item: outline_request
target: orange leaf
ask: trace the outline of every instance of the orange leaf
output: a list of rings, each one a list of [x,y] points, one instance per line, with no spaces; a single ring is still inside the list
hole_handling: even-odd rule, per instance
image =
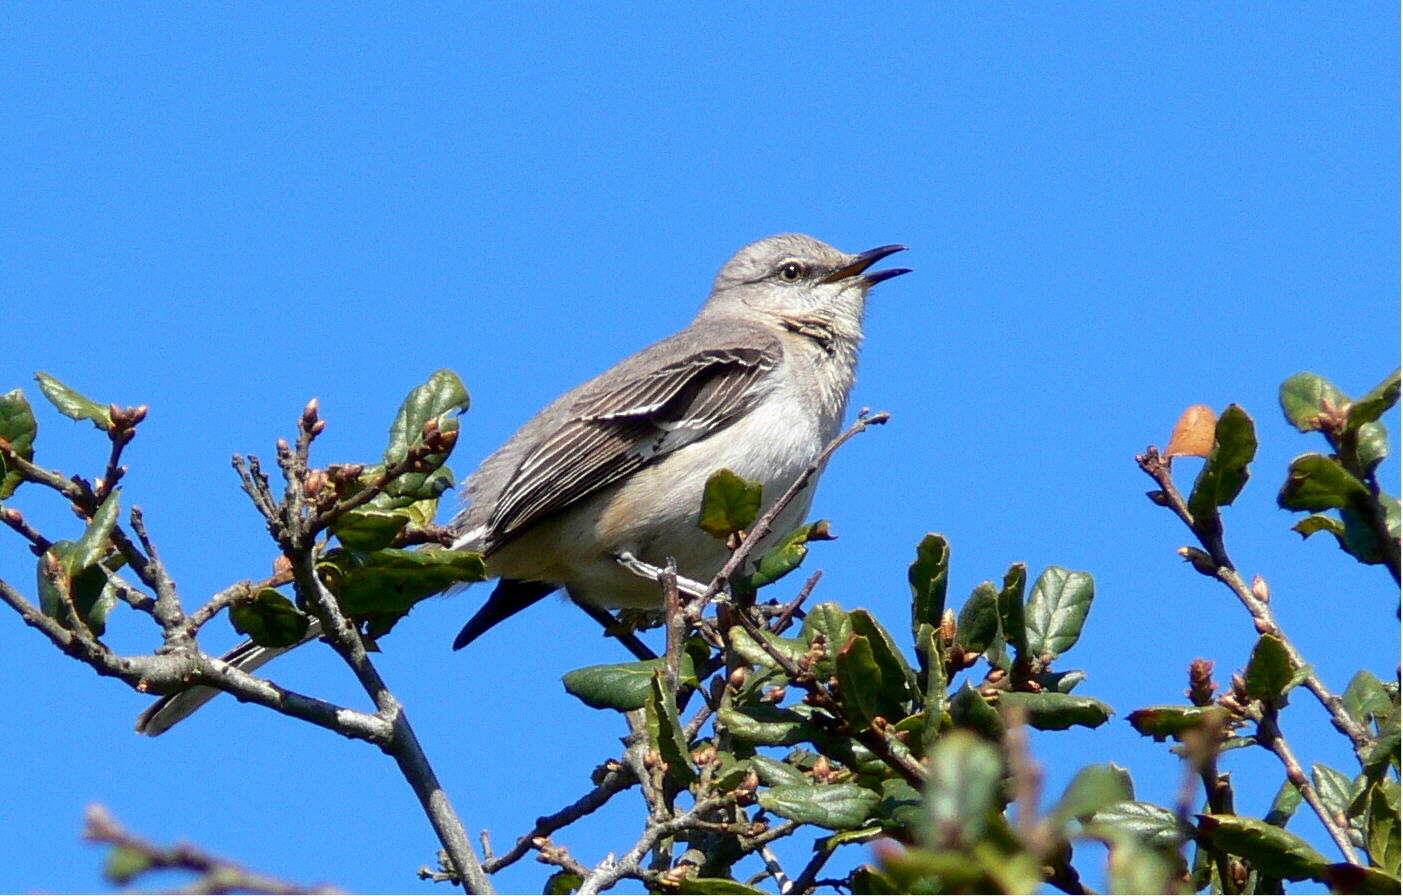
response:
[[[1213,446],[1216,423],[1216,415],[1210,407],[1203,405],[1194,405],[1186,409],[1175,426],[1165,456],[1186,456],[1207,457]]]

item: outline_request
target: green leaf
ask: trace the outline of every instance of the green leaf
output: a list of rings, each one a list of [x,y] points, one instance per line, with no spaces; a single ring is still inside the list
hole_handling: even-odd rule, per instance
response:
[[[1347,396],[1325,378],[1314,373],[1302,372],[1291,377],[1282,383],[1279,393],[1280,404],[1287,420],[1301,432],[1320,430],[1320,416],[1327,406],[1333,409],[1343,409],[1348,402]]]
[[[1108,721],[1114,710],[1108,705],[1097,699],[1053,692],[1032,693],[1022,692],[1000,692],[1000,703],[1020,706],[1026,714],[1028,724],[1040,730],[1064,730],[1074,725],[1096,728]]]
[[[1342,522],[1330,516],[1318,514],[1314,514],[1298,521],[1291,528],[1305,539],[1318,532],[1325,531],[1335,536],[1343,546],[1344,527]]]
[[[543,889],[544,896],[567,896],[577,891],[583,883],[583,879],[579,874],[561,869],[548,877]]]
[[[1343,816],[1347,814],[1351,800],[1353,785],[1351,779],[1342,773],[1323,763],[1313,762],[1311,766],[1311,776],[1317,792],[1321,800],[1332,815]]]
[[[1097,809],[1087,823],[1088,833],[1101,826],[1112,828],[1134,837],[1149,847],[1162,850],[1177,850],[1192,833],[1186,825],[1182,824],[1174,811],[1152,803],[1130,800],[1109,804]]]
[[[909,566],[908,577],[912,593],[912,634],[918,632],[920,624],[928,624],[938,630],[945,606],[949,568],[949,544],[941,534],[927,533],[917,547],[916,560]]]
[[[1384,540],[1363,514],[1354,508],[1346,507],[1339,510],[1343,524],[1343,531],[1339,539],[1342,548],[1362,563],[1369,564],[1381,564],[1385,562]],[[1398,541],[1399,507],[1398,500],[1387,494],[1380,494],[1377,499],[1384,515],[1389,535],[1394,541]]]
[[[967,731],[955,730],[938,740],[931,752],[926,794],[930,826],[927,839],[930,844],[956,848],[972,846],[982,838],[996,806],[1003,765],[998,748]]]
[[[1102,809],[1113,804],[1121,804],[1134,800],[1134,789],[1130,774],[1126,769],[1113,763],[1086,766],[1079,770],[1049,813],[1049,818],[1053,825],[1059,828],[1074,819],[1085,819]]]
[[[735,533],[746,530],[754,523],[758,516],[761,503],[761,483],[744,479],[728,469],[721,469],[711,475],[705,485],[699,525],[702,530],[719,539],[725,540]]]
[[[109,407],[100,404],[82,395],[46,373],[40,372],[34,375],[44,395],[62,414],[76,421],[86,419],[92,421],[99,430],[106,432],[110,430],[112,423]]]
[[[984,582],[977,586],[961,610],[957,620],[957,642],[965,652],[983,653],[999,635],[998,593],[991,582]]]
[[[1111,893],[1126,894],[1155,893],[1170,893],[1176,890],[1179,876],[1163,852],[1146,847],[1142,842],[1133,837],[1120,837],[1112,841],[1107,872],[1107,882]]]
[[[457,426],[456,417],[467,410],[470,401],[468,393],[460,379],[454,372],[445,369],[437,371],[423,384],[411,390],[402,403],[390,428],[389,441],[384,457],[385,463],[391,465],[402,461],[412,449],[423,441],[423,428],[431,420],[437,419],[441,431],[449,431]]]
[[[691,762],[690,751],[677,710],[674,698],[668,692],[663,682],[664,670],[658,669],[653,672],[644,708],[650,740],[667,766],[666,774],[683,787],[690,786],[697,778],[697,773]]]
[[[1191,730],[1207,727],[1217,727],[1226,722],[1229,713],[1221,707],[1213,706],[1206,707],[1166,705],[1142,708],[1128,714],[1127,721],[1142,735],[1151,737],[1158,742],[1170,737],[1181,740],[1184,733]]]
[[[1252,697],[1269,704],[1279,702],[1292,681],[1295,670],[1284,642],[1277,635],[1265,634],[1258,639],[1244,674],[1247,692]]]
[[[905,709],[916,697],[916,678],[915,673],[890,634],[867,609],[859,608],[848,613],[853,632],[868,639],[876,665],[880,672],[880,687],[878,691],[877,711],[888,720],[895,720],[905,715]]]
[[[83,569],[96,565],[109,552],[111,536],[120,510],[119,503],[119,489],[114,489],[106,498],[97,510],[82,536],[74,545],[73,549],[66,559],[69,575],[75,575]]]
[[[1295,458],[1289,466],[1287,479],[1277,496],[1278,505],[1285,509],[1317,512],[1335,508],[1356,508],[1371,499],[1368,488],[1334,459],[1318,453],[1308,453]]]
[[[392,549],[364,552],[335,549],[327,553],[318,565],[318,570],[327,586],[337,598],[343,610],[353,618],[366,621],[370,637],[375,638],[387,633],[415,604],[456,584],[482,581],[486,575],[481,555],[474,552],[433,547],[413,550]]]
[[[37,422],[22,390],[17,388],[0,396],[0,437],[7,441],[16,455],[25,460],[33,461],[33,446],[37,433]],[[11,496],[22,480],[18,470],[8,468],[4,459],[0,456],[0,501]]]
[[[825,677],[834,674],[834,661],[838,652],[853,635],[853,627],[848,614],[836,602],[823,602],[812,608],[805,619],[801,634],[806,644],[812,645],[819,636],[823,638],[825,645],[825,653],[814,662],[814,673]]]
[[[874,659],[870,641],[865,637],[854,635],[836,656],[835,669],[842,710],[850,723],[859,730],[867,728],[878,713],[879,693],[882,687],[881,673]]]
[[[780,543],[766,551],[752,573],[737,578],[737,585],[750,592],[773,583],[799,567],[808,554],[807,542],[819,540],[830,540],[834,538],[829,531],[828,520],[821,520],[797,528],[787,535]]]
[[[1396,369],[1386,379],[1364,396],[1350,404],[1347,413],[1347,425],[1355,428],[1376,421],[1399,401],[1400,389],[1400,370]]]
[[[1364,473],[1372,473],[1380,462],[1388,456],[1389,445],[1387,430],[1381,422],[1373,422],[1360,425],[1356,438],[1355,454]]]
[[[1403,888],[1400,878],[1381,869],[1343,863],[1329,865],[1322,880],[1330,887],[1332,893],[1363,894],[1385,894],[1385,896],[1396,896]]]
[[[1322,878],[1330,862],[1307,842],[1293,833],[1255,818],[1233,815],[1198,815],[1199,831],[1217,848],[1246,859],[1264,874],[1287,880]]]
[[[922,794],[908,782],[899,778],[889,778],[881,782],[882,801],[879,815],[884,821],[887,830],[894,830],[913,834],[920,830],[925,822],[926,816]]]
[[[765,892],[734,880],[726,878],[682,878],[677,885],[677,892],[681,894],[727,894],[758,894],[764,896]]]
[[[859,828],[876,811],[881,799],[876,793],[852,782],[833,784],[782,785],[761,791],[758,798],[760,805],[773,814],[804,824],[812,824],[832,830]]]
[[[764,784],[768,786],[797,785],[805,785],[813,782],[801,770],[790,764],[773,759],[762,754],[757,754],[748,760]]]
[[[568,672],[561,678],[566,691],[592,708],[629,711],[643,708],[648,699],[654,674],[664,668],[664,657],[651,660],[590,666]],[[695,687],[697,681],[694,662],[690,654],[685,652],[680,657],[678,681]]]
[[[1346,713],[1359,725],[1368,725],[1374,720],[1384,718],[1395,709],[1395,704],[1379,678],[1368,670],[1360,670],[1353,677],[1341,696]]]
[[[1247,468],[1255,456],[1257,445],[1253,420],[1240,406],[1231,403],[1218,419],[1215,429],[1213,448],[1200,471],[1188,500],[1188,507],[1196,527],[1211,526],[1210,519],[1216,523],[1218,513],[1217,508],[1231,504],[1251,476]]]
[[[718,711],[718,721],[732,737],[741,742],[761,746],[793,746],[820,738],[820,732],[810,720],[811,708],[802,705],[787,708],[765,705],[738,707],[724,702]]]
[[[1078,640],[1094,598],[1094,579],[1089,573],[1053,566],[1047,568],[1035,582],[1025,610],[1028,650],[1034,657],[1049,654],[1055,657],[1069,650]]]
[[[1024,617],[1024,595],[1026,584],[1026,564],[1016,563],[1010,567],[1003,580],[1003,585],[998,595],[997,604],[1004,639],[1014,650],[1017,657],[1028,653],[1028,641]]]
[[[147,853],[132,847],[119,844],[110,851],[104,865],[103,875],[111,882],[119,886],[125,886],[153,867],[153,860]]]
[[[1396,780],[1388,779],[1379,782],[1370,788],[1365,819],[1365,844],[1374,863],[1395,875],[1399,872],[1400,859],[1399,798],[1399,786]]]
[[[741,625],[731,626],[727,633],[727,640],[735,652],[748,663],[770,669],[779,670],[781,666]],[[808,645],[802,640],[782,637],[760,628],[759,635],[780,654],[797,665],[807,651]]]
[[[864,896],[896,896],[913,892],[923,892],[898,883],[885,873],[871,865],[863,865],[854,869],[849,876],[849,885],[852,893]]]
[[[240,601],[231,605],[229,614],[232,625],[240,633],[248,637],[260,646],[274,648],[289,647],[300,642],[306,634],[311,619],[299,610],[289,599],[273,588],[263,588],[247,601]]]
[[[1283,781],[1267,813],[1262,817],[1266,823],[1284,828],[1304,800],[1300,792],[1288,779]]]
[[[1086,679],[1086,672],[1082,670],[1067,670],[1060,672],[1045,672],[1037,674],[1036,681],[1046,691],[1051,691],[1061,693],[1071,693],[1075,687]]]
[[[1004,731],[1004,724],[1001,716],[970,683],[967,679],[949,700],[949,710],[953,724],[973,731],[994,742],[1001,742]]]

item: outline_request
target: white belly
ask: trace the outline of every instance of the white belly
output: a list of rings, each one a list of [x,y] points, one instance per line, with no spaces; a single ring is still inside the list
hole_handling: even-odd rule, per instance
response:
[[[613,558],[624,551],[659,567],[673,557],[682,576],[708,582],[729,556],[723,544],[697,527],[705,481],[717,470],[725,467],[742,477],[762,482],[762,511],[778,498],[819,454],[836,427],[836,421],[819,421],[812,411],[780,389],[742,419],[716,435],[686,446],[553,518],[540,523],[493,554],[488,563],[488,575],[560,582],[577,598],[605,607],[647,607],[661,603],[660,587],[625,570]],[[782,513],[762,547],[788,533],[802,521],[811,503],[816,482],[812,482]]]

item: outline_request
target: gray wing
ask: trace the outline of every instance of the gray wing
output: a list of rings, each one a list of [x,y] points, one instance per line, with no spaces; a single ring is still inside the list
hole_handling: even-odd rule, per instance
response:
[[[722,430],[755,406],[773,387],[767,376],[781,361],[780,343],[770,338],[758,347],[739,346],[695,351],[682,358],[628,377],[605,376],[597,379],[570,403],[563,423],[541,437],[525,454],[494,502],[484,547],[489,552],[543,517],[559,511],[677,449]]]

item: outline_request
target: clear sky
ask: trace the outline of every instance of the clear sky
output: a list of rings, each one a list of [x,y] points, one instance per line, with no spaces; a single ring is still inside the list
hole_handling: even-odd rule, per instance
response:
[[[733,250],[771,232],[800,230],[852,251],[900,241],[915,272],[875,291],[854,405],[890,410],[893,422],[842,449],[814,506],[842,538],[809,555],[826,572],[818,597],[871,608],[899,632],[909,611],[905,571],[922,532],[943,531],[953,543],[952,599],[1018,561],[1091,570],[1099,591],[1082,643],[1067,658],[1119,715],[1103,729],[1034,738],[1054,793],[1080,764],[1114,759],[1130,766],[1142,797],[1170,802],[1181,774],[1165,748],[1135,736],[1123,716],[1140,705],[1178,701],[1193,657],[1216,659],[1222,681],[1245,661],[1255,634],[1242,608],[1173,554],[1187,533],[1148,500],[1133,454],[1166,438],[1184,405],[1242,403],[1256,418],[1262,444],[1249,486],[1224,519],[1238,565],[1271,581],[1280,621],[1327,682],[1340,689],[1361,665],[1389,677],[1399,657],[1395,594],[1383,569],[1358,567],[1321,539],[1302,545],[1273,499],[1291,456],[1320,446],[1287,427],[1275,405],[1280,380],[1313,368],[1358,395],[1399,360],[1399,28],[1397,4],[676,4],[84,5],[10,7],[0,37],[0,392],[46,370],[101,400],[152,407],[129,456],[125,500],[140,504],[188,603],[269,567],[274,550],[227,464],[231,452],[271,454],[309,396],[320,396],[328,423],[321,461],[374,460],[402,394],[440,366],[457,370],[474,396],[452,467],[461,476],[553,396],[686,323]],[[0,682],[9,721],[0,744],[0,890],[102,889],[99,853],[77,842],[83,805],[100,800],[136,829],[159,838],[185,837],[276,874],[374,891],[427,889],[412,874],[435,855],[432,834],[392,763],[369,747],[224,698],[169,736],[149,741],[130,730],[142,697],[64,658],[10,613],[0,613]],[[423,604],[384,642],[380,668],[400,695],[470,829],[490,828],[500,846],[585,791],[590,769],[619,750],[620,719],[577,703],[558,683],[570,668],[628,658],[576,610],[547,601],[457,654],[448,645],[486,589]],[[40,461],[71,473],[100,471],[107,445],[94,430],[41,409]],[[364,706],[353,679],[326,650],[309,650],[268,670],[289,686]],[[635,796],[559,838],[587,862],[632,843],[641,813]],[[1282,722],[1302,756],[1349,768],[1349,754],[1304,694]],[[1229,758],[1243,811],[1263,812],[1281,778],[1270,756]],[[14,502],[53,537],[74,537],[77,524],[59,503],[29,487]],[[0,577],[33,592],[33,558],[4,530]],[[119,650],[150,649],[155,633],[127,615],[111,624]],[[524,861],[500,884],[533,892],[547,869]],[[1330,849],[1304,812],[1292,827]],[[206,641],[221,648],[236,635],[218,621]]]

